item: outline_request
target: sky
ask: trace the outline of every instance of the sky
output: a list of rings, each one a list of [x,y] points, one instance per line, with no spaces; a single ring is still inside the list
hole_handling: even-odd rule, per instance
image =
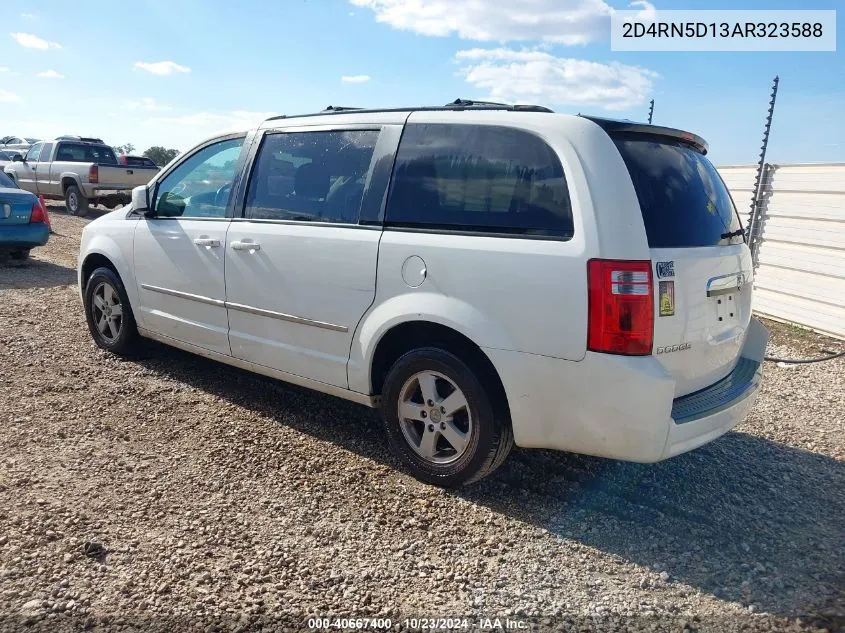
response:
[[[391,107],[444,104],[459,97],[546,105],[561,113],[584,113],[646,121],[650,98],[655,100],[654,123],[693,131],[709,141],[711,160],[718,165],[751,164],[757,162],[773,77],[781,77],[767,160],[776,163],[845,161],[845,55],[837,40],[837,52],[613,52],[609,40],[610,12],[625,9],[838,9],[838,33],[845,10],[842,0],[650,0],[544,0],[130,0],[41,1],[37,3],[4,2],[0,8],[0,134],[45,138],[66,134],[100,137],[112,145],[134,144],[137,154],[154,144],[186,150],[219,130],[248,129],[271,115],[316,112],[328,106]]]

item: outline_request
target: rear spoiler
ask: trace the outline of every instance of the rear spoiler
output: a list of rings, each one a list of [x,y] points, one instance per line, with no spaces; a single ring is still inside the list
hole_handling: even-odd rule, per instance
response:
[[[690,145],[703,154],[707,154],[709,147],[706,141],[696,134],[678,129],[624,120],[609,119],[583,115],[579,115],[592,121],[601,127],[609,134],[614,133],[640,134],[652,136],[664,137],[683,142]]]

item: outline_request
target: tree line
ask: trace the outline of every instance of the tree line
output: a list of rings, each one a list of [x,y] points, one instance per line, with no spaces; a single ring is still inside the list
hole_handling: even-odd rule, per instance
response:
[[[142,155],[152,160],[157,166],[162,167],[168,163],[180,153],[175,149],[168,149],[162,146],[152,146],[143,152]],[[131,155],[136,149],[134,145],[129,143],[112,147],[118,155]]]

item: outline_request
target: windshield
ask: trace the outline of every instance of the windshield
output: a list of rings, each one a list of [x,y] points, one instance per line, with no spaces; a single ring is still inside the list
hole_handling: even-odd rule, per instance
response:
[[[639,201],[650,248],[711,246],[730,243],[731,239],[741,239],[740,234],[733,238],[724,236],[738,231],[741,227],[732,199],[716,169],[705,156],[691,146],[675,140],[640,134],[618,134],[613,138],[628,168]]]

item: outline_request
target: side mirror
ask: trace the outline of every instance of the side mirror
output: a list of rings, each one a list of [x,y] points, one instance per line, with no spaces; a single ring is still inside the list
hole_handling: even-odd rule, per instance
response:
[[[131,201],[132,211],[142,214],[149,211],[148,189],[145,185],[135,187],[132,191]]]
[[[24,162],[23,157],[23,155],[17,153],[13,155],[12,160],[14,162]]]

